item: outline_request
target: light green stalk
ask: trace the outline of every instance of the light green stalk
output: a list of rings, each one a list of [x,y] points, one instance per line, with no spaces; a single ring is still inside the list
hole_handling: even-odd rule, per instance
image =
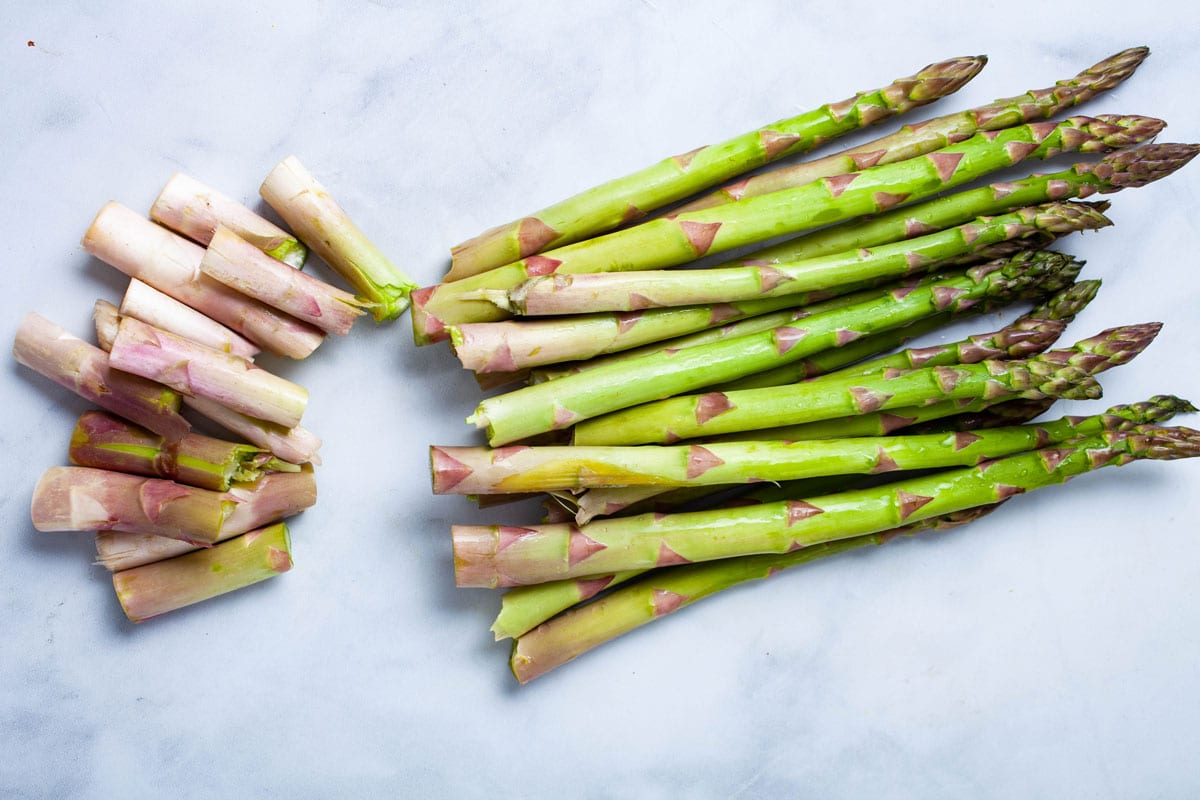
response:
[[[929,65],[916,74],[880,88],[782,120],[714,145],[701,147],[601,185],[508,224],[496,227],[452,248],[452,266],[445,280],[458,280],[522,258],[604,232],[743,173],[779,159],[809,151],[825,141],[878,122],[953,93],[978,73],[987,61],[985,56],[952,59]]]

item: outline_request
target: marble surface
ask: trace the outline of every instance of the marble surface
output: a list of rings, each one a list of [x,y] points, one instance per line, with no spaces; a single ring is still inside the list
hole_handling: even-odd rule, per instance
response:
[[[609,645],[522,689],[506,671],[507,646],[489,641],[494,594],[453,589],[447,528],[453,522],[534,518],[528,505],[485,514],[458,498],[430,496],[425,447],[477,441],[462,422],[480,394],[445,347],[413,348],[406,319],[390,328],[365,325],[304,363],[278,366],[312,390],[306,424],[324,437],[320,503],[293,524],[297,569],[278,580],[135,627],[125,622],[86,535],[35,533],[28,520],[29,491],[43,468],[63,462],[71,425],[84,404],[11,362],[0,373],[0,741],[0,797],[925,797],[1195,798],[1200,787],[1194,746],[1200,723],[1199,463],[1143,464],[1107,471],[1014,503],[970,529],[832,560],[715,598]],[[1200,140],[1192,83],[1200,72],[1197,11],[1166,3],[1037,3],[583,2],[566,4],[442,2],[217,3],[185,15],[148,2],[12,4],[0,13],[0,75],[0,338],[10,341],[21,315],[33,309],[85,335],[94,298],[118,299],[123,280],[77,245],[94,212],[109,198],[145,210],[170,173],[181,169],[256,205],[257,184],[275,162],[293,152],[318,174],[379,245],[426,285],[442,275],[449,246],[487,227],[654,160],[882,83],[944,56],[988,52],[992,63],[970,86],[925,116],[1046,85],[1128,45],[1148,43],[1155,53],[1132,81],[1085,110],[1164,115],[1170,141]],[[1114,198],[1115,228],[1069,243],[1106,287],[1070,332],[1079,338],[1114,324],[1159,319],[1167,326],[1153,349],[1103,380],[1111,403],[1169,391],[1200,399],[1197,365],[1200,165],[1166,182]]]

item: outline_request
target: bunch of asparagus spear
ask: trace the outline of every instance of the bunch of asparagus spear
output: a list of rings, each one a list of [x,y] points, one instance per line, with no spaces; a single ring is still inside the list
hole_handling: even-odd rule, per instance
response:
[[[15,359],[102,408],[83,412],[70,438],[69,466],[47,469],[34,489],[30,515],[40,531],[95,531],[100,563],[111,571],[114,589],[129,620],[136,622],[275,576],[293,567],[290,534],[284,520],[315,504],[319,438],[300,425],[309,394],[302,386],[264,370],[260,353],[301,359],[310,356],[328,334],[346,335],[357,318],[369,311],[380,321],[396,318],[406,307],[413,284],[379,252],[297,159],[289,156],[263,182],[260,193],[296,233],[285,230],[227,196],[181,173],[171,178],[146,217],[114,202],[103,207],[83,238],[84,249],[132,278],[120,306],[101,299],[94,307],[97,347],[30,312],[15,335]],[[350,293],[300,271],[311,247],[355,290]],[[184,407],[245,441],[228,441],[194,432]]]
[[[1098,293],[1099,280],[1079,280],[1082,261],[1047,248],[1062,236],[1109,227],[1108,201],[1084,200],[1163,179],[1193,159],[1200,146],[1152,143],[1165,124],[1151,116],[1077,116],[1075,107],[1128,79],[1149,53],[1142,47],[1122,51],[1053,86],[908,125],[864,144],[811,161],[794,158],[838,137],[954,93],[984,67],[984,58],[950,58],[888,85],[663,161],[487,232],[456,247],[445,282],[412,292],[416,343],[446,341],[484,389],[508,389],[483,400],[467,422],[486,432],[487,446],[432,446],[432,489],[492,501],[542,494],[547,518],[530,525],[455,525],[452,530],[455,572],[460,587],[508,588],[492,631],[514,641],[509,665],[522,684],[619,635],[729,586],[848,549],[972,521],[1013,497],[1106,466],[1200,455],[1200,432],[1163,423],[1192,404],[1166,394],[1092,414],[1035,422],[1058,399],[1099,399],[1098,374],[1138,356],[1158,334],[1159,323],[1124,324],[1056,348],[1068,324]],[[1019,302],[1034,307],[1004,327],[951,343],[904,349],[905,343],[957,320]],[[1075,162],[1024,175],[1024,161],[1066,156]]]

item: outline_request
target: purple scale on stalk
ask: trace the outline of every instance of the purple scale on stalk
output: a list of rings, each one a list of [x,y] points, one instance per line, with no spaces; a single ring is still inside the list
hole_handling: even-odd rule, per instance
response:
[[[880,416],[881,429],[885,434],[901,428],[909,426],[915,422],[916,418],[909,418],[894,414],[885,413]]]
[[[965,431],[953,433],[953,447],[955,451],[959,451],[969,446],[975,442],[980,440],[981,436]]]
[[[920,348],[910,348],[908,351],[910,364],[915,367],[920,367],[930,360],[948,353],[948,347],[944,345],[937,345]]]
[[[660,546],[655,566],[660,567],[678,565],[692,562],[684,557],[667,545],[665,541],[660,543]]]
[[[973,113],[977,128],[985,128],[997,117],[1005,110],[994,105],[976,109]]]
[[[622,216],[621,221],[624,225],[625,224],[635,221],[645,216],[646,212],[638,208],[632,204],[628,204]]]
[[[1054,472],[1065,459],[1071,455],[1074,451],[1069,448],[1055,448],[1053,449],[1044,449],[1039,451],[1039,455],[1047,472],[1049,473]]]
[[[1006,500],[1018,494],[1026,493],[1023,487],[1005,484],[998,484],[995,486],[996,500],[1000,501]]]
[[[710,325],[717,325],[725,320],[741,316],[741,312],[733,305],[729,303],[718,303],[711,306],[709,322]]]
[[[718,222],[705,223],[690,221],[681,221],[679,225],[697,257],[703,256],[709,250],[722,223]]]
[[[947,153],[935,152],[929,154],[927,157],[933,164],[940,179],[943,183],[948,182],[953,176],[957,168],[963,157],[963,153]]]
[[[611,501],[605,503],[604,510],[604,515],[612,515],[621,511],[629,505],[629,503]]]
[[[915,219],[910,218],[905,220],[904,226],[905,238],[910,238],[935,232],[939,229],[935,226]]]
[[[691,445],[687,457],[686,475],[688,479],[693,479],[703,474],[712,468],[723,465],[725,462],[709,450],[699,445]]]
[[[1039,143],[1045,140],[1056,131],[1060,123],[1052,121],[1043,121],[1041,122],[1033,122],[1028,124],[1028,128],[1032,131],[1034,137]]]
[[[806,501],[800,500],[792,500],[786,502],[787,527],[791,527],[795,524],[811,517],[824,513],[824,510]]]
[[[1097,187],[1087,184],[1082,184],[1076,187],[1076,197],[1080,199],[1086,198],[1094,194],[1098,191]]]
[[[943,393],[948,394],[952,393],[964,377],[960,371],[951,367],[943,366],[933,367],[935,379]]]
[[[273,547],[267,547],[267,561],[271,570],[277,573],[285,572],[291,569],[293,564],[290,554],[285,550]]]
[[[836,121],[840,121],[853,111],[858,97],[854,97],[835,102],[827,105],[828,110],[830,114]]]
[[[498,347],[492,352],[491,356],[480,372],[511,372],[516,371],[517,367],[507,340],[502,340]]]
[[[932,292],[935,308],[940,311],[944,310],[950,306],[956,299],[967,293],[967,290],[960,288],[944,286],[935,286]]]
[[[886,367],[883,371],[882,375],[884,380],[893,380],[905,374],[906,370],[895,367]]]
[[[993,379],[989,379],[985,383],[983,395],[983,400],[994,400],[1012,396],[1012,391],[1002,383]],[[970,405],[972,401],[964,398],[963,405]]]
[[[1045,428],[1039,427],[1035,429],[1035,448],[1041,448],[1046,447],[1050,442],[1050,434]]]
[[[491,452],[492,463],[500,463],[520,453],[530,449],[528,445],[510,445],[493,449]]]
[[[862,247],[857,250],[857,254],[860,260],[864,260],[870,258],[872,255],[872,251],[866,247]]]
[[[978,135],[982,136],[984,138],[989,141],[995,141],[999,136],[1002,132],[1002,130],[991,130],[987,131],[980,131]]]
[[[925,255],[911,251],[905,254],[905,258],[909,273],[919,272],[924,271],[925,266],[930,263],[931,259]]]
[[[857,409],[861,413],[871,413],[880,409],[893,395],[862,387],[851,387],[849,392]]]
[[[188,488],[167,480],[150,479],[142,483],[138,491],[139,504],[148,521],[154,524],[165,508],[173,501],[190,494]]]
[[[695,418],[698,425],[703,425],[708,421],[730,410],[734,407],[725,394],[721,392],[710,392],[699,397],[696,401]]]
[[[879,446],[877,450],[876,463],[870,471],[871,474],[876,474],[898,470],[900,467],[890,455],[886,453],[883,447]]]
[[[1031,142],[1025,142],[1013,141],[1005,144],[1004,148],[1012,163],[1016,163],[1024,159],[1037,149],[1038,145]]]
[[[758,267],[758,274],[761,290],[764,293],[773,290],[781,284],[794,280],[789,276],[772,267]]]
[[[688,601],[688,597],[684,595],[667,590],[659,589],[654,589],[652,592],[652,599],[653,613],[655,617],[659,617],[672,613]]]
[[[934,498],[930,496],[924,496],[908,492],[900,489],[897,493],[900,511],[900,519],[905,520],[920,509],[932,501]]]
[[[643,315],[641,311],[632,311],[630,312],[620,312],[616,314],[618,329],[619,333],[624,334],[634,327],[637,323],[641,321]]]
[[[685,153],[670,157],[677,163],[681,170],[685,171],[690,167],[691,163],[697,154],[704,150],[706,146],[701,146]]]
[[[629,305],[631,310],[638,311],[655,306],[655,304],[647,297],[639,293],[635,293],[631,292],[629,296]]]
[[[915,285],[908,285],[895,288],[888,293],[897,301],[902,300],[915,290]]]
[[[516,542],[528,536],[534,535],[538,532],[528,528],[512,526],[497,526],[497,541],[496,552],[502,551],[514,544]]]
[[[767,160],[771,161],[782,156],[802,138],[798,135],[769,130],[760,130],[759,135]]]
[[[912,193],[901,193],[875,192],[872,197],[879,211],[885,211],[902,203],[910,197]]]
[[[1058,200],[1071,196],[1071,186],[1067,181],[1059,180],[1052,180],[1047,183],[1047,196],[1053,200]]]
[[[746,190],[751,180],[747,178],[727,185],[723,190],[729,197],[735,200],[740,200],[744,195]]]
[[[435,494],[445,493],[471,475],[474,471],[470,466],[452,457],[441,448],[435,446],[430,448],[433,471],[433,490]]]
[[[540,276],[553,274],[562,261],[557,259],[535,255],[525,259],[526,274],[530,276]]]
[[[847,173],[822,179],[833,198],[838,198],[861,173]]]
[[[518,224],[518,235],[519,251],[522,255],[526,255],[539,252],[559,236],[559,232],[536,217],[527,217]]]
[[[992,185],[993,194],[993,198],[997,200],[1002,199],[1008,196],[1019,189],[1018,184],[1007,182],[999,182]]]
[[[773,337],[777,354],[784,355],[793,348],[795,344],[808,335],[808,330],[789,326],[781,326],[773,331]]]
[[[845,345],[860,338],[863,334],[860,332],[847,329],[837,329],[835,336],[835,344],[840,347]]]
[[[584,534],[579,528],[571,527],[568,539],[568,566],[573,567],[600,551],[604,550],[607,546]]]
[[[553,429],[560,429],[568,427],[574,424],[579,418],[579,414],[555,403],[553,418]]]
[[[599,577],[580,579],[576,581],[576,585],[581,601],[587,600],[593,597],[608,586],[612,581],[614,577],[613,575]]]
[[[887,153],[886,148],[872,151],[849,154],[857,170],[866,169],[877,165],[879,162]]]

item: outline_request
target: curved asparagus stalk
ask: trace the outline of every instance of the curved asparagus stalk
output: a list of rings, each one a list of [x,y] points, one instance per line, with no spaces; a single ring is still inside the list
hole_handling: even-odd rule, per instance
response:
[[[1060,123],[1033,123],[995,132],[987,132],[923,156],[713,208],[645,222],[637,226],[533,256],[486,273],[414,292],[414,329],[418,343],[446,338],[445,325],[503,319],[507,314],[481,297],[481,290],[511,289],[531,277],[553,273],[559,275],[665,268],[771,238],[909,204],[1029,158],[1046,157],[1090,143],[1101,143],[1104,148],[1134,144],[1152,134],[1162,122],[1139,117],[1124,117],[1116,124],[1075,116]]]
[[[317,453],[321,445],[321,439],[310,431],[300,426],[289,428],[237,412],[215,401],[199,397],[183,397],[183,404],[251,443],[273,453],[281,459],[295,464],[320,463]]]
[[[80,416],[70,441],[69,459],[75,465],[163,478],[214,491],[228,491],[232,482],[254,482],[266,473],[275,471],[298,472],[301,467],[280,460],[264,449],[193,433],[170,443],[162,437],[103,412],[87,411]]]
[[[1067,231],[1099,229],[1111,225],[1111,220],[1085,204],[1057,202],[1022,209],[994,217],[981,217],[963,225],[868,250],[855,250],[807,260],[769,265],[689,270],[650,270],[532,278],[506,293],[487,296],[510,312],[525,315],[571,314],[604,311],[634,311],[655,307],[735,302],[828,289],[848,283],[898,278],[991,245],[1048,232],[1055,234]]]
[[[1070,321],[1093,300],[1100,287],[1099,279],[1073,283],[1009,324],[994,332],[972,335],[958,342],[908,349],[862,362],[860,358],[884,352],[909,340],[933,332],[953,319],[949,314],[939,314],[901,329],[882,332],[836,349],[817,354],[801,362],[754,374],[730,383],[712,387],[721,391],[782,385],[825,375],[853,364],[853,374],[866,374],[890,368],[901,369],[975,362],[986,359],[1024,358],[1043,351],[1056,341]]]
[[[784,554],[766,554],[697,564],[666,570],[660,570],[595,602],[575,608],[545,624],[536,623],[525,628],[540,610],[530,604],[521,603],[503,619],[497,618],[497,638],[517,637],[510,655],[510,667],[518,681],[524,684],[606,642],[721,590],[752,580],[768,578],[783,569],[871,545],[882,545],[900,536],[911,536],[924,531],[952,529],[977,519],[1000,505],[996,503],[914,523],[887,531],[812,546]],[[544,586],[563,585],[562,594],[570,581],[511,589],[505,596],[528,591],[535,592]],[[627,581],[644,573],[640,571],[620,573]],[[558,598],[548,596],[546,606],[551,607]],[[524,628],[519,634],[507,632]]]
[[[452,248],[452,265],[445,280],[456,280],[609,230],[692,194],[773,161],[810,150],[829,139],[881,121],[950,94],[974,77],[987,62],[984,56],[951,59],[927,66],[916,74],[880,88],[785,119],[718,144],[702,147],[601,185],[508,224],[499,226]]]
[[[320,345],[323,335],[321,331],[242,295],[199,273],[203,249],[118,203],[109,202],[102,208],[85,234],[82,243],[86,251],[131,277],[140,280],[232,329],[273,354],[304,359]]]
[[[111,412],[169,439],[178,439],[190,433],[191,425],[179,414],[180,398],[178,394],[154,382],[110,368],[108,354],[31,311],[22,321],[14,340],[13,353],[16,360],[83,398]]]
[[[163,384],[184,395],[206,397],[241,413],[290,428],[299,424],[308,400],[308,392],[299,385],[270,373],[241,358],[202,346],[183,338],[155,328],[132,318],[124,318],[120,322],[109,357],[113,367]]]
[[[137,279],[131,279],[119,308],[120,315],[132,317],[145,323],[185,338],[205,346],[251,360],[259,353],[259,348],[243,336],[183,303]]]
[[[1036,490],[1103,466],[1123,464],[1138,458],[1173,459],[1200,455],[1200,432],[1184,428],[1142,427],[1130,431],[1106,432],[1077,442],[1009,456],[972,467],[950,470],[876,487],[823,496],[716,511],[630,517],[596,521],[585,526],[549,525],[515,529],[498,526],[454,526],[453,533],[456,579],[459,586],[492,588],[764,553],[782,553],[817,544],[888,530],[896,526],[1003,500],[1015,494]]]
[[[307,253],[306,247],[290,234],[252,211],[244,205],[193,178],[182,173],[175,173],[163,188],[150,210],[151,219],[203,245],[208,245],[217,227],[224,226],[266,254],[298,270],[303,266]]]
[[[291,517],[313,506],[318,495],[312,468],[307,466],[300,472],[271,473],[250,484],[236,483],[224,495],[237,505],[218,534],[218,542],[273,522]],[[110,531],[96,533],[97,562],[112,572],[170,558],[197,549],[196,545],[154,534]]]
[[[767,429],[775,439],[777,426],[787,426],[788,435],[798,432],[801,424],[856,415],[889,413],[934,401],[1014,399],[1053,396],[1080,399],[1100,396],[1089,380],[1098,372],[1127,362],[1147,347],[1162,327],[1157,322],[1110,329],[1066,349],[1052,351],[1024,361],[998,361],[847,376],[829,375],[802,384],[693,396],[676,397],[581,424],[575,431],[576,444],[640,444]],[[825,438],[791,435],[787,438]]]
[[[279,524],[250,532],[214,547],[114,574],[113,586],[127,618],[136,623],[232,591],[237,590],[290,570],[293,564],[289,533],[285,524]]]
[[[913,125],[904,125],[896,132],[855,148],[820,159],[779,168],[737,182],[684,205],[678,211],[698,210],[753,196],[804,184],[822,178],[862,169],[866,166],[892,163],[928,153],[981,131],[997,130],[1017,124],[1051,117],[1119,84],[1132,74],[1150,52],[1146,47],[1138,47],[1122,51],[1094,65],[1071,79],[1060,81],[1053,87],[1031,91],[1015,97],[996,100],[986,105],[936,118]]]
[[[967,222],[976,217],[1004,213],[1013,209],[1051,201],[1113,193],[1126,188],[1136,188],[1166,177],[1190,162],[1200,150],[1200,146],[1168,143],[1144,145],[1110,154],[1097,162],[1079,163],[1059,172],[1032,175],[1015,181],[1003,181],[974,189],[968,189],[866,219],[849,221],[796,237],[720,266],[763,265],[812,258],[864,247],[872,247],[898,241]]]
[[[218,225],[200,263],[201,272],[226,286],[266,304],[328,333],[344,335],[349,332],[355,320],[364,313],[365,303],[353,295],[297,270],[291,269],[241,238],[229,228]]]
[[[267,202],[327,264],[351,285],[359,295],[372,303],[371,310],[376,321],[392,320],[409,307],[409,295],[416,285],[373,244],[329,194],[327,189],[314,178],[295,156],[289,156],[275,167],[261,185],[260,193]]]
[[[483,400],[468,421],[488,430],[488,442],[494,446],[569,426],[592,417],[732,379],[794,361],[881,330],[902,326],[930,314],[969,307],[988,297],[1021,296],[1030,292],[1057,291],[1076,277],[1080,265],[1068,257],[1050,253],[1017,257],[1004,263],[992,262],[937,281],[892,291],[882,299],[806,318],[802,327],[787,325],[768,331],[672,352],[655,353]]]

